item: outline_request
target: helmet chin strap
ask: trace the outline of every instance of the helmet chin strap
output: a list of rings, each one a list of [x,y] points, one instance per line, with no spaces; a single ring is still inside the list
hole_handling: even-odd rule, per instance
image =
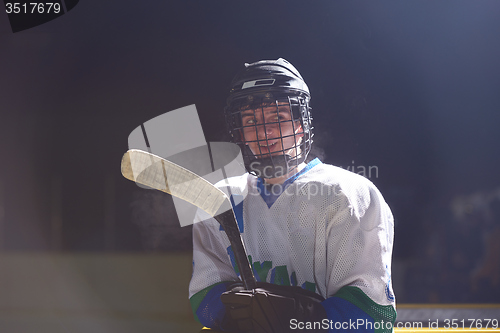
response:
[[[264,178],[268,179],[281,177],[288,174],[289,170],[288,165],[288,161],[292,158],[288,155],[278,155],[276,156],[268,157],[257,159],[253,159],[248,166],[249,171],[253,173],[260,178]]]
[[[289,174],[289,173],[295,166],[294,162],[290,163],[291,159],[292,159],[290,155],[284,154],[286,155],[279,155],[270,157],[262,158],[257,159],[257,158],[252,159],[248,165],[248,171],[254,174],[258,177],[267,179],[278,178]],[[294,164],[291,167],[290,164]]]

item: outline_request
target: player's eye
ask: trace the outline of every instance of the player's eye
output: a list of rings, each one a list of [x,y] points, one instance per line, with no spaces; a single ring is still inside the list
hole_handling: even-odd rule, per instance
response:
[[[252,125],[256,123],[255,118],[254,118],[247,117],[243,119],[243,123],[246,125]]]
[[[277,122],[286,120],[286,117],[280,113],[279,115],[275,115],[270,118],[271,121],[273,122]]]

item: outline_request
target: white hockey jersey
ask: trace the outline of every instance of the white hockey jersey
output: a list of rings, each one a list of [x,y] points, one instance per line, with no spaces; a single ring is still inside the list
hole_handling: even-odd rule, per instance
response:
[[[244,244],[257,280],[276,284],[298,286],[314,291],[327,299],[324,305],[330,317],[334,302],[327,300],[334,297],[343,286],[358,287],[369,300],[373,310],[366,310],[356,301],[349,301],[365,312],[394,311],[395,301],[391,283],[391,261],[393,242],[393,218],[390,210],[379,191],[368,179],[343,169],[322,163],[316,159],[281,186],[268,187],[261,180],[249,174],[229,179],[230,191],[234,198],[245,198],[242,202],[234,207]],[[195,315],[200,318],[200,306],[209,307],[211,301],[203,300],[213,287],[223,282],[239,280],[229,241],[217,221],[200,211],[196,217],[201,221],[193,225],[193,274],[189,290],[189,294]],[[382,310],[373,308],[379,306]]]

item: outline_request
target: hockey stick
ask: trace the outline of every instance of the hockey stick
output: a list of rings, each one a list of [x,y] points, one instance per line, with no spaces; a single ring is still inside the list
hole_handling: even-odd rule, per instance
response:
[[[135,182],[167,193],[184,200],[196,206],[215,218],[222,226],[227,235],[234,253],[235,260],[240,272],[241,277],[246,289],[251,290],[256,288],[256,281],[249,262],[229,199],[225,193],[203,178],[179,165],[147,152],[134,149],[126,152],[121,160],[121,171],[124,177]]]

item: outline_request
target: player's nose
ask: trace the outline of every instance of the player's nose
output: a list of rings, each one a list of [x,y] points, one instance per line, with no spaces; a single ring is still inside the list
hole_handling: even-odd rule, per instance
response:
[[[272,125],[267,124],[262,124],[258,126],[258,132],[259,138],[263,138],[264,139],[270,135],[272,135],[273,134],[275,130]]]

